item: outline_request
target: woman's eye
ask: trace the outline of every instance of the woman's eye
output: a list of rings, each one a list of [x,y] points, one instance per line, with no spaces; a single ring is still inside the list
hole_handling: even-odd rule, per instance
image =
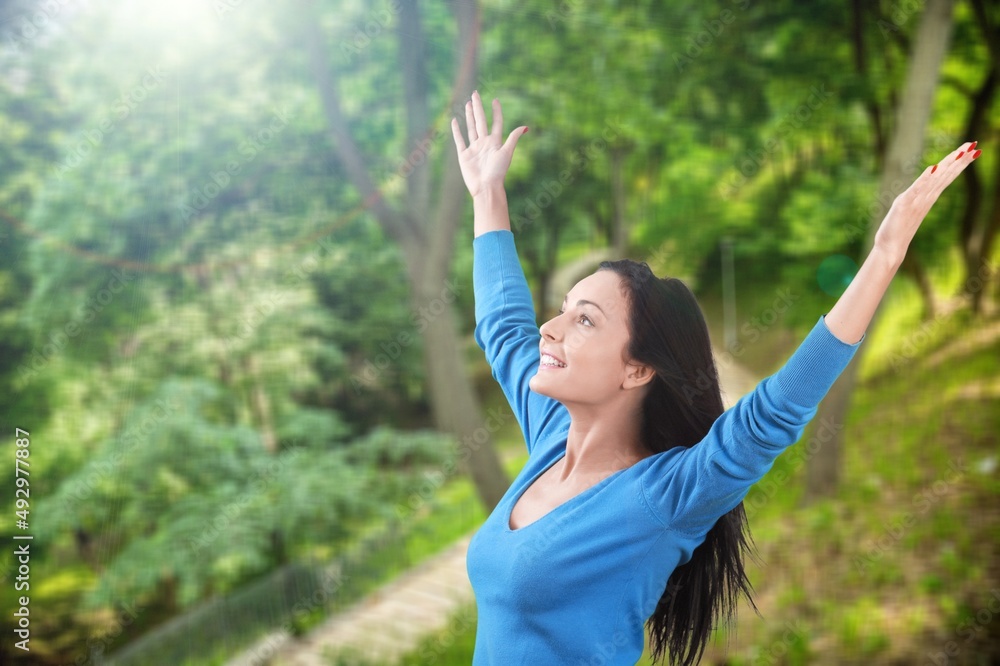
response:
[[[592,327],[594,326],[593,322],[589,318],[588,316],[582,314],[578,317],[577,321],[586,325]],[[560,309],[558,312],[559,315],[563,315],[566,311],[564,309]]]

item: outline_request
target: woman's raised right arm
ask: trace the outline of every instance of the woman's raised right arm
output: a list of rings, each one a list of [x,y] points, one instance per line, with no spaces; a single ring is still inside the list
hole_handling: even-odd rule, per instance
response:
[[[452,124],[462,174],[474,202],[474,255],[473,278],[476,319],[475,339],[485,353],[494,377],[502,388],[521,427],[529,453],[543,434],[559,427],[566,415],[564,407],[552,399],[536,394],[529,389],[528,382],[538,369],[540,336],[530,292],[517,256],[510,227],[507,199],[503,183],[517,140],[528,129],[520,126],[502,143],[502,118],[499,101],[493,100],[493,130],[487,134],[484,112],[477,92],[465,107],[470,143],[466,146],[456,119]]]

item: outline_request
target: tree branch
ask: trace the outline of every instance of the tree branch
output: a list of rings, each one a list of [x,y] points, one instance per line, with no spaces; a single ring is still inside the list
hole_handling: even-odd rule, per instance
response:
[[[336,88],[336,82],[325,51],[317,17],[314,12],[306,11],[303,26],[306,47],[311,68],[320,94],[328,129],[333,139],[334,149],[349,178],[387,235],[404,246],[414,243],[415,230],[403,223],[400,216],[390,209],[369,175],[365,156],[351,135]],[[303,3],[307,7],[312,7],[311,3]]]
[[[429,246],[428,265],[445,267],[449,265],[454,245],[454,240],[465,210],[463,194],[464,187],[454,150],[449,150],[445,161],[436,210],[434,216],[435,224],[432,232],[435,240]],[[452,110],[460,108],[457,101],[471,95],[477,71],[477,60],[479,25],[478,2],[454,2],[454,10],[458,27],[457,45],[458,49],[458,62],[451,104]]]
[[[428,103],[428,79],[426,69],[426,51],[423,31],[416,0],[402,0],[400,4],[400,21],[397,29],[400,65],[404,87],[404,107],[406,111],[406,150],[423,150],[429,136]],[[429,208],[431,170],[426,160],[414,169],[407,179],[409,220],[408,224],[426,228]]]

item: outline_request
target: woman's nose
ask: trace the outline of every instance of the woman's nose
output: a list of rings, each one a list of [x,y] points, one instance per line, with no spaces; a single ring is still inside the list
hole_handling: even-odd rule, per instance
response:
[[[557,316],[543,323],[540,328],[540,332],[543,337],[547,339],[553,340],[557,339],[558,329],[557,320],[559,316]]]

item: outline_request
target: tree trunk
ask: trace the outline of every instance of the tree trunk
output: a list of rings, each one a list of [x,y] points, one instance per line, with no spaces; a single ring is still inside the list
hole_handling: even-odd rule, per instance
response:
[[[870,252],[876,232],[891,202],[910,185],[921,162],[924,134],[929,120],[940,68],[946,53],[952,26],[952,0],[928,0],[916,35],[901,99],[896,111],[897,115],[878,189],[878,197],[883,209],[876,212],[869,226],[862,252],[862,259]],[[807,463],[806,502],[833,495],[838,485],[843,434],[857,372],[865,347],[864,343],[820,405],[815,423],[828,422],[835,424],[833,437],[819,448]],[[874,330],[882,308],[880,304],[867,330],[868,336]]]
[[[965,284],[971,289],[972,305],[974,311],[979,312],[981,308],[982,298],[989,287],[991,276],[996,289],[995,293],[1000,297],[1000,272],[996,266],[987,263],[992,255],[994,242],[1000,229],[1000,169],[995,169],[992,189],[994,193],[992,209],[984,227],[979,247],[980,265],[975,275],[970,275]]]
[[[960,234],[960,246],[966,271],[966,279],[963,283],[965,295],[970,297],[973,312],[979,313],[980,309],[982,289],[975,286],[980,283],[973,279],[977,276],[987,255],[983,253],[984,248],[989,248],[990,243],[987,239],[990,228],[990,224],[977,225],[987,201],[980,175],[981,171],[977,169],[968,169],[962,174],[967,186],[967,196],[959,226]],[[973,140],[987,128],[986,114],[992,103],[998,83],[998,64],[994,63],[979,89],[972,95],[970,112],[965,126],[964,137],[969,137]]]
[[[992,254],[993,243],[1000,228],[1000,168],[994,171],[994,183],[992,189],[992,209],[985,220],[981,230],[970,239],[968,246],[974,251],[966,255],[967,278],[963,285],[967,294],[971,297],[972,312],[980,313],[982,305],[982,298],[992,275],[1000,287],[1000,273],[994,267],[987,264]],[[1000,24],[991,21],[984,0],[971,0],[975,23],[982,32],[992,63],[989,74],[978,93],[973,99],[973,106],[967,126],[968,134],[974,141],[980,130],[986,128],[985,118],[998,84],[1000,65]],[[967,177],[972,176],[978,185],[978,174],[969,174],[970,168],[963,175]],[[969,204],[969,213],[974,219],[975,209]]]
[[[454,310],[443,298],[440,285],[437,290],[417,296],[421,303],[417,312],[426,312],[426,328],[423,332],[424,348],[424,365],[431,395],[434,418],[438,428],[455,436],[459,442],[460,456],[473,480],[479,497],[485,507],[492,511],[509,486],[509,481],[492,446],[493,434],[500,424],[497,419],[483,415],[481,406],[466,372],[462,343],[457,334]]]
[[[933,320],[936,314],[936,301],[933,286],[921,261],[914,255],[908,254],[904,259],[900,269],[913,278],[917,285],[923,304],[922,320],[926,321]]]
[[[329,130],[334,141],[336,156],[388,237],[401,245],[410,283],[411,302],[416,309],[419,330],[424,340],[424,361],[436,427],[457,437],[463,451],[458,458],[471,475],[484,508],[491,512],[510,484],[491,443],[497,420],[484,417],[466,372],[452,305],[457,288],[448,281],[455,233],[463,218],[463,185],[454,152],[446,150],[436,208],[431,203],[432,173],[428,159],[407,175],[407,192],[402,211],[391,208],[369,177],[368,161],[350,134],[316,16],[308,16],[304,27],[310,62],[317,84]],[[398,33],[407,118],[407,147],[422,146],[430,135],[424,37],[416,0],[401,0]],[[463,100],[474,89],[478,27],[478,7],[473,1],[454,4],[458,27],[458,62],[454,93]]]

